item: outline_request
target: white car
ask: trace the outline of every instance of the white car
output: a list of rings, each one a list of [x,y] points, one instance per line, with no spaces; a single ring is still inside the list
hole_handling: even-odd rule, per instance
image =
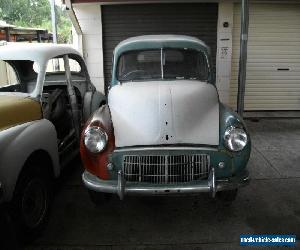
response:
[[[59,176],[62,168],[79,153],[79,137],[82,126],[92,112],[105,102],[105,97],[97,91],[91,82],[84,62],[79,52],[69,46],[48,44],[26,44],[8,43],[0,46],[0,181],[2,185],[2,190],[0,198],[0,203],[9,203],[14,218],[17,222],[25,239],[29,239],[37,235],[46,222],[51,201],[51,185],[54,179]]]
[[[249,184],[247,165],[251,150],[251,140],[245,124],[239,116],[227,106],[220,102],[214,79],[211,56],[209,47],[199,39],[187,36],[173,35],[150,35],[130,38],[120,43],[114,50],[111,81],[107,105],[102,106],[89,120],[82,135],[81,146],[81,155],[84,166],[83,181],[95,203],[102,202],[102,198],[110,194],[116,194],[122,199],[127,195],[185,195],[206,192],[227,202],[232,202],[236,197],[238,188]]]

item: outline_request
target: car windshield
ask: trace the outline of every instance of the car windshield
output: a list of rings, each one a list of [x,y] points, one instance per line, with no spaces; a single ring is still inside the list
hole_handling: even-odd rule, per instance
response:
[[[207,59],[204,53],[196,50],[182,48],[184,49],[167,49],[145,50],[128,51],[120,56],[118,63],[117,77],[119,81],[132,81],[155,80],[182,80],[186,79],[191,80],[196,80],[207,81],[208,77],[208,68]]]

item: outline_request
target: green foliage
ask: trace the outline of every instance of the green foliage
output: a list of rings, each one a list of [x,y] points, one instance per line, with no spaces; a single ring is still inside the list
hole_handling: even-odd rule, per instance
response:
[[[58,28],[57,26],[58,32],[58,42],[61,43],[71,43],[72,39],[71,29],[72,27],[71,22],[69,18],[67,13],[61,7],[57,6],[56,5],[57,20]]]
[[[51,20],[51,9],[49,0],[0,0],[0,20],[3,20],[10,24],[23,27],[40,28],[49,29],[47,30],[52,31]],[[71,23],[68,17],[66,12],[60,7],[56,6],[57,25],[58,37],[58,43],[67,43],[71,41]]]

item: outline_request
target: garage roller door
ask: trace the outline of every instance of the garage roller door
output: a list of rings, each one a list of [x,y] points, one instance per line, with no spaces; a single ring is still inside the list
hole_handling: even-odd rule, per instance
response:
[[[129,37],[141,35],[158,34],[178,34],[195,36],[207,43],[212,48],[213,62],[215,62],[217,35],[218,3],[208,4],[203,3],[199,4],[151,4],[129,5],[102,5],[103,39],[104,57],[104,71],[106,87],[110,80],[111,68],[111,61],[113,50],[119,42]]]
[[[300,4],[251,4],[250,9],[249,38],[248,45],[248,54],[247,75],[245,101],[245,110],[300,110]],[[230,94],[231,106],[236,107],[237,86],[238,78],[239,48],[240,24],[240,6],[236,3],[234,10],[233,45],[232,74]]]

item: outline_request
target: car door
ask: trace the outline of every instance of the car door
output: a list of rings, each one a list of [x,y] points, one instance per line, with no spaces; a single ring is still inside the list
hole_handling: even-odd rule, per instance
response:
[[[69,55],[64,55],[50,59],[47,64],[43,89],[42,100],[42,104],[44,117],[52,122],[55,127],[57,134],[58,149],[60,158],[60,162],[62,166],[68,163],[78,152],[82,114],[81,110],[82,97],[80,92],[73,83],[72,74],[72,69],[77,66],[70,60]]]

